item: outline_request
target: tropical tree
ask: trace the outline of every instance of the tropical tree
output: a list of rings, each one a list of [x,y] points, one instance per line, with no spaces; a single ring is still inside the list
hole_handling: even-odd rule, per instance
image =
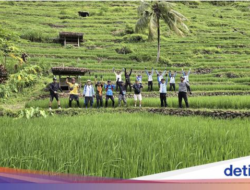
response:
[[[188,19],[180,13],[176,11],[173,9],[174,5],[174,4],[167,2],[160,1],[150,2],[144,2],[143,0],[137,10],[138,12],[138,16],[140,17],[136,24],[135,29],[136,32],[145,32],[146,29],[148,29],[148,39],[152,41],[157,34],[158,49],[157,56],[157,63],[159,62],[160,54],[160,20],[162,20],[167,25],[169,29],[178,35],[183,36],[184,36],[185,33],[189,31],[187,26],[183,23]]]

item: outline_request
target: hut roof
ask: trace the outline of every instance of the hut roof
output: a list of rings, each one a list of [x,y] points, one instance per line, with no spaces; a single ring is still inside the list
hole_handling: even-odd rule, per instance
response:
[[[60,32],[59,34],[60,38],[69,37],[83,37],[83,33],[69,32]]]
[[[85,68],[69,67],[55,67],[51,68],[53,74],[56,75],[85,75],[85,73],[90,72],[89,70]]]

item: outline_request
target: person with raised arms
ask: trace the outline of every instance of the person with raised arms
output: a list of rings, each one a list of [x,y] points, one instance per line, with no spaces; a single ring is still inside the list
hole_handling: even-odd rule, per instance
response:
[[[159,72],[156,70],[155,70],[157,75],[158,87],[160,88],[161,79],[164,78],[165,75],[167,70],[162,71],[164,72]]]
[[[61,109],[60,100],[59,101],[58,91],[60,90],[62,93],[62,90],[58,82],[57,81],[56,77],[53,77],[53,82],[49,84],[50,98],[49,106],[49,110],[51,110],[52,103],[54,98],[56,99],[58,106],[59,109]]]
[[[191,72],[191,67],[188,72],[186,72],[182,69],[183,76],[184,78],[184,82],[187,82],[189,85],[188,87],[187,85],[187,89],[190,93],[191,94],[192,94],[190,86],[189,81],[189,76]]]
[[[159,93],[160,91],[160,95],[161,107],[167,107],[167,89],[168,77],[166,77],[166,82],[164,78],[161,79],[160,88]]]
[[[142,84],[140,84],[138,80],[135,80],[135,84],[133,85],[134,93],[134,99],[135,103],[134,101],[135,105],[136,108],[137,104],[137,100],[139,100],[139,105],[141,108],[142,100],[141,89],[143,88]]]
[[[145,70],[148,77],[148,91],[153,91],[153,78],[154,70],[152,67],[152,71],[148,71],[146,67]]]
[[[122,72],[123,71],[124,71],[124,69],[121,69],[123,70],[122,71],[119,71],[117,72],[116,73],[115,68],[113,68],[113,71],[116,77],[116,90],[117,92],[120,85],[119,84],[122,80]]]
[[[141,73],[137,72],[139,73],[135,75],[136,79],[136,82],[137,80],[139,84],[142,84],[142,71]]]
[[[189,83],[187,82],[185,82],[185,77],[183,76],[181,77],[180,78],[181,82],[179,84],[179,89],[178,98],[179,104],[179,108],[182,108],[182,99],[184,99],[187,109],[189,107],[187,95],[187,86],[189,86]]]
[[[106,96],[105,107],[109,106],[108,105],[108,100],[111,99],[113,108],[115,104],[115,103],[113,95],[113,91],[116,86],[112,84],[110,80],[108,80],[106,85],[105,83],[104,86],[104,87],[106,91]]]
[[[97,76],[96,74],[95,79],[96,95],[97,108],[103,107],[103,99],[102,95],[103,89],[103,77],[101,74],[101,83],[99,80],[97,83]]]
[[[125,75],[125,83],[126,91],[127,91],[129,86],[130,90],[131,93],[131,84],[132,86],[130,79],[130,77],[132,73],[132,69],[131,68],[129,73],[128,74],[125,67],[125,73],[124,71]]]
[[[83,92],[83,96],[85,99],[85,105],[86,109],[88,107],[88,103],[90,102],[90,106],[92,109],[95,95],[95,91],[94,88],[91,83],[91,80],[87,80],[87,83],[84,87]]]
[[[69,107],[72,107],[72,102],[74,99],[77,103],[77,105],[80,109],[79,96],[79,87],[80,89],[78,82],[77,84],[75,78],[72,78],[71,82],[68,81],[68,78],[66,78],[66,83],[68,84],[70,92],[68,93],[70,94],[69,99]]]
[[[169,84],[170,82],[170,91],[172,91],[172,88],[176,93],[175,82],[175,78],[177,74],[177,73],[175,70],[173,75],[171,71],[169,71],[169,75],[170,79]]]
[[[120,84],[119,91],[118,104],[119,108],[121,105],[121,101],[125,102],[124,103],[124,106],[127,106],[126,95],[126,87],[124,83],[122,81]]]

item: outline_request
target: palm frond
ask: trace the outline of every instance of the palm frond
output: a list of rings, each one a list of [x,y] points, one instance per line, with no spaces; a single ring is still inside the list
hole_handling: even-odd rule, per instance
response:
[[[173,3],[165,2],[159,2],[158,5],[158,7],[161,13],[163,13],[163,14],[168,12],[172,10],[174,6],[174,4]]]
[[[135,31],[136,33],[144,31],[148,26],[150,21],[150,16],[145,14],[137,21],[135,28]]]
[[[148,38],[150,41],[153,40],[156,34],[157,24],[157,20],[155,15],[153,15],[150,17],[149,26],[148,24],[149,31]]]
[[[142,16],[143,15],[145,11],[150,11],[150,4],[147,2],[142,2],[138,8],[137,9],[138,16]]]
[[[177,25],[176,18],[171,14],[170,13],[162,15],[162,18],[167,25],[168,25],[169,29],[176,33],[178,35],[183,36],[183,32],[178,28],[178,23]]]

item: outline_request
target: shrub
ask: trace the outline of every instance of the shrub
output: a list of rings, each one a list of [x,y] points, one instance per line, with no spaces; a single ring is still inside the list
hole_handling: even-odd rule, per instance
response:
[[[30,40],[32,42],[43,42],[47,40],[47,36],[41,31],[35,30],[28,30],[24,32],[23,32],[20,37],[24,39]]]
[[[152,61],[153,60],[152,56],[151,56],[147,54],[140,55],[136,54],[135,55],[131,55],[129,58],[132,60],[134,60],[138,62],[143,62]]]
[[[136,43],[140,42],[144,42],[146,41],[148,37],[146,35],[140,34],[129,34],[131,35],[127,35],[123,37],[123,39],[125,42],[134,43],[132,42]]]
[[[38,80],[42,72],[42,68],[36,65],[34,65],[32,66],[26,67],[17,73],[10,75],[9,79],[8,80],[5,85],[0,85],[0,97],[2,98],[6,98],[10,97],[13,92],[18,93],[16,92],[20,92],[24,89],[22,88],[33,86]]]
[[[132,34],[136,31],[134,31],[134,26],[127,24],[125,28],[125,33],[128,34]]]
[[[159,63],[159,64],[163,64],[168,66],[172,66],[172,62],[169,58],[161,57],[160,56]]]
[[[115,51],[119,54],[128,54],[133,53],[133,51],[130,47],[124,46],[120,48],[116,48]]]
[[[46,118],[47,116],[46,112],[44,110],[40,110],[37,106],[37,108],[30,107],[32,108],[26,108],[25,110],[21,110],[18,115],[18,118],[24,118],[28,119],[37,117],[41,117]]]
[[[216,47],[206,47],[208,48],[201,49],[197,49],[193,51],[193,53],[198,54],[198,53],[203,54],[214,54],[221,53],[221,49],[220,49]]]

